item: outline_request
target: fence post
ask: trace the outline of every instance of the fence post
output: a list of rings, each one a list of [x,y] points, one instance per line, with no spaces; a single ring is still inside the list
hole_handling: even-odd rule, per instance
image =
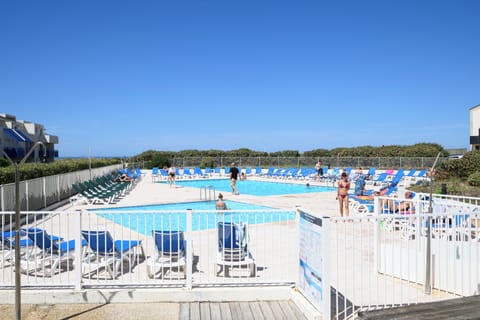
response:
[[[323,217],[322,247],[323,255],[322,263],[323,273],[323,282],[322,290],[323,294],[322,317],[324,319],[331,319],[331,288],[330,269],[329,267],[331,262],[330,247],[330,217]]]
[[[25,183],[25,191],[26,207],[26,211],[30,211],[29,208],[29,197],[30,199],[29,195],[28,180],[26,180]]]
[[[4,197],[4,186],[2,183],[1,188],[1,210],[3,211],[7,211],[5,210]]]
[[[42,178],[43,186],[43,193],[42,191],[44,202],[44,208],[48,207],[47,206],[46,188],[46,177],[44,177]]]
[[[72,175],[68,174],[67,175],[67,181],[68,191],[67,193],[69,197],[72,195],[72,182],[71,184],[70,180],[71,182],[70,177]]]
[[[60,175],[57,175],[57,201],[60,201],[61,200],[60,193],[61,192],[60,189]]]
[[[192,287],[192,274],[193,258],[192,235],[192,216],[193,210],[191,209],[187,209],[186,212],[186,235],[185,233],[186,246],[186,289],[191,291]]]
[[[81,220],[82,210],[77,210],[73,212],[75,224],[76,228],[74,228],[74,237],[77,249],[75,252],[75,276],[74,280],[75,284],[75,290],[81,290],[82,286],[82,255],[83,249],[81,245],[82,241],[81,230],[82,229],[81,224]]]
[[[381,219],[382,216],[379,214],[381,209],[380,208],[380,200],[378,197],[374,197],[374,215],[375,219],[374,224],[374,232],[373,247],[374,257],[373,261],[374,265],[373,269],[375,272],[379,272],[379,266],[380,256],[379,251],[380,245],[379,247],[380,241],[380,230],[382,222]]]

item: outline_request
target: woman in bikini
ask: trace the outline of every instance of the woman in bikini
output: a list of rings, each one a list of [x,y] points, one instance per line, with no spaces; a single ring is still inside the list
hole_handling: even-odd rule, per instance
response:
[[[346,172],[341,173],[341,178],[338,182],[338,185],[337,198],[339,202],[340,210],[340,216],[343,217],[344,210],[347,217],[349,216],[349,209],[348,192],[350,188],[350,183],[348,180],[348,176]]]

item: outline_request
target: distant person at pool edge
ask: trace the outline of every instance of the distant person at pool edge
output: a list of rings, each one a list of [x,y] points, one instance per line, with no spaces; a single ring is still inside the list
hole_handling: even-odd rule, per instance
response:
[[[237,190],[236,183],[238,178],[239,172],[238,168],[235,165],[235,163],[232,163],[230,169],[230,185],[232,190],[232,194],[237,195],[239,195],[238,188]]]
[[[365,176],[363,175],[361,175],[356,179],[355,184],[354,194],[357,196],[363,196],[365,192],[365,185],[366,187]]]
[[[349,216],[349,205],[348,192],[350,188],[350,183],[348,179],[348,175],[345,171],[341,174],[341,178],[338,183],[337,200],[339,201],[340,211],[340,216],[343,217],[344,210],[347,217]]]
[[[315,169],[317,173],[317,177],[316,175],[315,180],[320,181],[321,178],[323,174],[323,168],[321,166],[320,159],[319,159],[315,166]]]
[[[223,197],[222,193],[219,193],[218,195],[218,199],[216,203],[216,210],[228,210],[228,209],[225,202],[223,202]]]
[[[168,179],[170,186],[171,187],[176,184],[175,177],[175,167],[171,166],[168,170]]]

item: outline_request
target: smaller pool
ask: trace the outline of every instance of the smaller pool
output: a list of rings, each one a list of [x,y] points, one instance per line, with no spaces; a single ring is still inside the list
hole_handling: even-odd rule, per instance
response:
[[[170,204],[151,205],[130,207],[101,209],[102,210],[91,210],[100,216],[137,232],[147,235],[151,235],[152,230],[177,230],[186,231],[186,209],[192,209],[192,231],[215,229],[219,221],[232,222],[242,222],[252,224],[259,224],[295,220],[295,211],[285,211],[265,206],[258,205],[234,201],[225,201],[229,210],[221,212],[215,210],[215,201],[200,201],[198,202],[190,202]]]
[[[237,188],[241,194],[247,194],[249,195],[264,196],[294,194],[335,191],[335,188],[320,186],[306,186],[306,184],[300,184],[277,182],[246,180],[242,181],[238,180],[236,184]],[[204,180],[177,180],[177,186],[200,188],[207,186],[212,186],[215,190],[227,193],[231,191],[230,183],[229,179],[206,179]],[[163,181],[162,183],[167,183]]]

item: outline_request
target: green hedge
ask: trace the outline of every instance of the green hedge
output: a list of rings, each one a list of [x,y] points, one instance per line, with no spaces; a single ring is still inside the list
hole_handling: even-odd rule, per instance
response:
[[[445,179],[452,177],[459,177],[465,179],[469,177],[473,173],[480,171],[480,151],[472,151],[464,154],[463,158],[459,159],[449,159],[443,163],[439,170],[439,177]]]
[[[480,187],[480,171],[478,171],[473,173],[468,177],[467,181],[470,186],[479,187]]]
[[[25,163],[20,169],[20,179],[25,180],[39,178],[44,176],[48,176],[89,169],[89,159],[61,159],[63,160],[58,160],[52,163]],[[0,184],[14,183],[15,179],[15,175],[14,168],[11,164],[10,166],[0,168]],[[120,159],[114,158],[104,158],[98,159],[91,159],[91,168],[96,168],[118,164],[120,163]]]
[[[154,166],[161,167],[168,164],[169,159],[188,157],[196,157],[203,158],[202,162],[202,166],[212,165],[211,158],[223,157],[230,158],[243,157],[339,157],[435,157],[441,151],[445,157],[449,154],[441,145],[433,143],[419,143],[408,146],[393,145],[389,146],[363,146],[347,148],[337,148],[329,150],[325,149],[318,149],[302,152],[295,150],[287,150],[272,152],[255,151],[247,148],[242,148],[227,151],[221,150],[193,150],[171,151],[164,151],[148,150],[140,154],[133,157],[133,159],[140,159],[146,161],[149,168]]]

